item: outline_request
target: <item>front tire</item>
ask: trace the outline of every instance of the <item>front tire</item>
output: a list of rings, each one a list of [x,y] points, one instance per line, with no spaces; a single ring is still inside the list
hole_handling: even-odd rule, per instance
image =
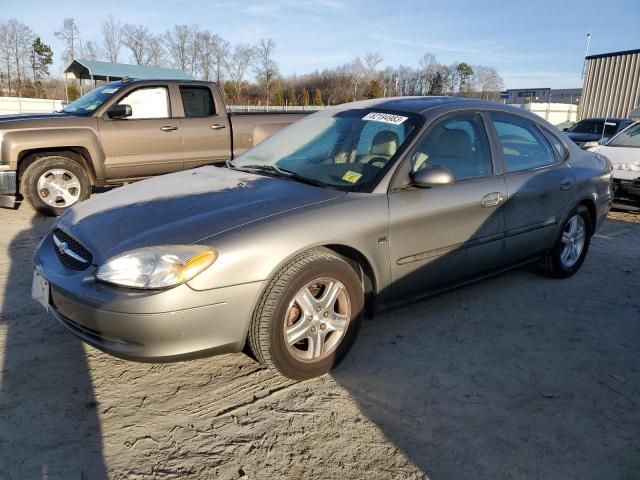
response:
[[[590,215],[587,209],[583,205],[579,205],[569,214],[563,225],[559,235],[551,251],[547,253],[542,262],[542,266],[543,272],[549,276],[556,278],[566,278],[571,276],[579,270],[583,263],[589,248],[592,231],[592,224]]]
[[[91,189],[91,183],[88,175],[84,168],[76,162],[63,156],[56,155],[38,158],[26,168],[21,177],[21,193],[31,204],[36,211],[51,216],[59,216],[71,206],[89,197]]]
[[[363,287],[359,277],[349,263],[334,254],[320,250],[313,250],[299,255],[281,269],[270,282],[264,292],[253,315],[248,337],[248,345],[257,360],[264,365],[293,380],[302,380],[319,376],[329,372],[349,351],[358,334],[364,303]]]

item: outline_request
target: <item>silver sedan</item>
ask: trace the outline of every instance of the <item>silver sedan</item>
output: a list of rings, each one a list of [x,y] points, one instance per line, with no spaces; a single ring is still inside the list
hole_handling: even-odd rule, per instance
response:
[[[33,296],[63,325],[89,344],[117,356],[133,360],[162,361],[244,351],[285,376],[300,380],[326,373],[348,352],[356,337],[363,317],[372,315],[377,308],[413,300],[530,262],[537,262],[541,270],[554,277],[569,277],[580,268],[588,251],[590,238],[606,217],[612,199],[611,166],[606,158],[580,149],[546,121],[522,111],[494,103],[454,98],[427,97],[371,100],[329,108],[297,122],[221,168],[210,166],[146,180],[99,196],[71,208],[43,240],[34,257]]]

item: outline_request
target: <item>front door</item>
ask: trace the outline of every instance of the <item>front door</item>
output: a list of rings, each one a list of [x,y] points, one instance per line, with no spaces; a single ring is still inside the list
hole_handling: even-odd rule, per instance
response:
[[[109,119],[104,116],[98,119],[101,142],[105,157],[105,168],[108,181],[112,180],[145,177],[177,171],[183,168],[181,135],[179,119],[172,119],[169,92],[167,86],[145,86],[129,92],[116,103],[130,105],[132,109],[132,116],[122,119]]]
[[[184,112],[184,117],[180,119],[183,145],[184,165],[185,169],[193,168],[202,165],[220,163],[231,159],[231,130],[228,117],[222,107],[217,110],[211,90],[208,86],[179,85],[179,92]]]
[[[505,179],[494,174],[491,150],[483,122],[478,112],[451,114],[431,127],[410,156],[410,165],[404,166],[407,173],[400,171],[400,175],[410,174],[427,165],[441,165],[453,173],[455,180],[453,184],[429,188],[411,188],[397,189],[389,193],[390,225],[389,243],[392,278],[392,293],[393,297],[437,290],[501,265],[504,245],[504,220],[501,207],[507,193]]]

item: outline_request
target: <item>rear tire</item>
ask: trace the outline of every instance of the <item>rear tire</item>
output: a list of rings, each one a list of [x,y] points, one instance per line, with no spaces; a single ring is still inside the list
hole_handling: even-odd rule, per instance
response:
[[[579,270],[583,263],[589,249],[592,232],[592,224],[590,215],[587,209],[582,205],[578,205],[568,216],[564,222],[554,245],[542,261],[541,267],[544,274],[556,278],[566,278],[571,276]]]
[[[89,176],[83,167],[76,162],[66,157],[59,155],[54,155],[39,158],[29,165],[21,175],[21,193],[31,204],[36,211],[51,216],[59,216],[73,205],[88,198],[91,192],[91,182]]]
[[[348,262],[333,254],[320,250],[313,250],[296,256],[276,274],[265,289],[253,315],[248,336],[248,345],[256,359],[264,365],[291,379],[302,380],[319,376],[328,372],[341,361],[353,345],[359,331],[364,302],[363,288],[360,279]]]

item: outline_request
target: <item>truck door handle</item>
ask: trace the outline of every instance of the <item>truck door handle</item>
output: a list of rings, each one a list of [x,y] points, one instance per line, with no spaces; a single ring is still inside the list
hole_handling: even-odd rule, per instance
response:
[[[226,126],[222,124],[214,124],[210,126],[211,129],[216,130],[220,130],[226,128]]]
[[[487,208],[495,207],[501,203],[504,197],[500,192],[494,192],[484,196],[481,201],[482,207]]]
[[[566,178],[561,182],[560,187],[561,190],[569,190],[574,184],[574,180],[571,178]]]
[[[178,130],[178,127],[174,126],[172,126],[166,125],[168,126],[164,126],[160,127],[160,131],[161,130],[165,132],[168,132]]]

